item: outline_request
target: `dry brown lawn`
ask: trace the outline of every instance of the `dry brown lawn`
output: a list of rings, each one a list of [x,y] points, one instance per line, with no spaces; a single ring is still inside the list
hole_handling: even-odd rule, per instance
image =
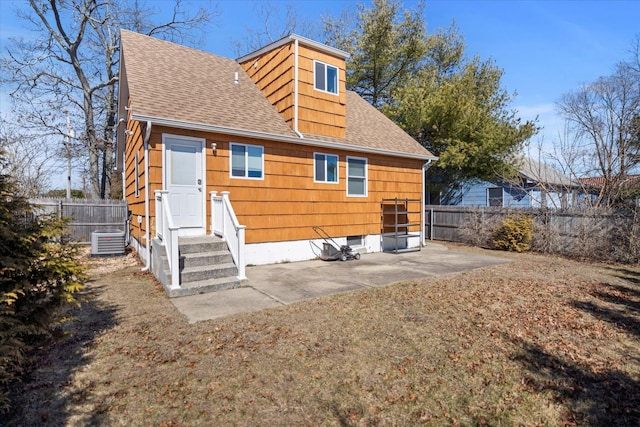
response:
[[[159,426],[250,425],[640,425],[640,267],[587,263],[531,254],[517,254],[513,263],[458,274],[318,299],[284,307],[188,325],[152,278],[129,259],[90,259],[95,277],[88,287],[83,304],[59,341],[47,348],[31,375],[14,393],[14,412],[8,425],[154,425]]]

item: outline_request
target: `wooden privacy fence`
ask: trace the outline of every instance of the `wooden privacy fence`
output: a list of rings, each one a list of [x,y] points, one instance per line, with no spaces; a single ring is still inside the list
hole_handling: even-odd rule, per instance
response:
[[[41,198],[29,200],[35,207],[36,213],[49,214],[53,213],[62,218],[69,218],[68,230],[72,240],[84,244],[91,243],[91,232],[101,230],[118,230],[126,232],[127,208],[126,200],[114,200],[66,199],[59,199]]]
[[[465,207],[426,205],[425,210],[425,235],[426,239],[468,243],[478,246],[491,246],[494,232],[498,229],[505,218],[512,215],[525,214],[532,217],[534,222],[534,231],[531,248],[536,251],[606,260],[626,262],[638,262],[640,258],[640,209],[622,209],[586,208],[561,210],[557,209],[534,209],[487,207]]]

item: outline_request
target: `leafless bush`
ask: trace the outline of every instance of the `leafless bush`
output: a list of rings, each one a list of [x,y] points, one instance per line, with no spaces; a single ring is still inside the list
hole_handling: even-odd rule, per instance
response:
[[[552,217],[547,209],[537,212],[534,216],[534,234],[532,239],[531,248],[532,251],[553,254],[566,253],[566,245],[564,240],[560,238],[561,232],[561,225],[556,221],[552,221]]]
[[[627,263],[636,263],[640,262],[640,211],[637,209],[625,211],[616,211],[612,218],[608,236],[609,247],[608,252],[612,260]]]
[[[499,227],[503,219],[508,216],[509,209],[472,207],[466,215],[464,221],[458,230],[462,241],[469,244],[480,247],[492,247],[492,241],[495,230]]]
[[[491,247],[491,237],[503,219],[515,211],[531,215],[534,219],[534,233],[531,245],[531,251],[609,262],[640,263],[640,209],[608,209],[600,208],[563,210],[547,209],[525,210],[483,208],[477,207],[464,212],[464,218],[458,230],[461,241],[480,247]]]

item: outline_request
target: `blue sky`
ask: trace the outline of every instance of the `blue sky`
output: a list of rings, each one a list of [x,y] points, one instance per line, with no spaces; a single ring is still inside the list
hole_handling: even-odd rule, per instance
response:
[[[636,35],[640,36],[640,1],[460,1],[432,0],[426,2],[425,17],[428,32],[451,25],[454,21],[465,38],[468,54],[494,60],[497,66],[504,70],[503,85],[510,93],[517,92],[512,105],[523,119],[533,119],[537,116],[543,129],[534,141],[542,140],[548,151],[562,129],[562,121],[555,112],[554,104],[562,95],[611,72],[616,63],[628,57],[628,52]],[[247,28],[257,25],[253,15],[254,1],[223,1],[218,3],[221,12],[219,28],[210,32],[205,50],[234,58],[235,52],[229,42],[230,38],[241,39]],[[321,1],[272,2],[276,4],[295,4],[299,16],[312,20],[328,15],[336,16],[345,8],[355,9],[356,1]],[[404,8],[415,9],[418,1],[403,1]]]
[[[554,104],[561,95],[611,72],[617,62],[627,58],[633,41],[640,33],[640,1],[457,1],[431,0],[426,2],[425,19],[429,32],[456,22],[460,32],[464,35],[469,55],[478,55],[483,59],[492,58],[497,66],[504,70],[503,85],[510,93],[517,92],[512,105],[523,119],[539,118],[539,124],[544,128],[534,141],[542,140],[548,151],[562,130],[562,121],[554,112]],[[184,0],[185,7],[216,5],[220,14],[209,28],[204,44],[198,47],[203,50],[232,58],[237,56],[232,41],[242,41],[249,29],[262,25],[257,13],[254,1],[215,0]],[[281,10],[292,4],[299,19],[320,24],[321,16],[337,16],[346,8],[355,9],[357,1],[334,0],[308,1],[271,1],[270,5]],[[0,0],[0,42],[3,46],[7,37],[22,34],[22,26],[13,13],[15,7],[23,2]],[[401,2],[406,9],[415,9],[418,1]],[[158,9],[170,10],[172,2],[166,1],[166,9],[159,0]],[[7,103],[0,98],[0,109],[8,108]],[[364,0],[359,3],[371,4]]]

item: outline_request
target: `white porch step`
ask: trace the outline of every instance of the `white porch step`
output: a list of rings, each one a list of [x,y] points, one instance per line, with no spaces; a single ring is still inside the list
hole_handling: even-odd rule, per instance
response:
[[[181,253],[180,262],[182,267],[187,266],[192,267],[224,264],[229,263],[233,263],[233,259],[229,251],[225,249],[226,250],[220,250],[208,252],[190,253]]]
[[[216,236],[206,235],[208,236],[186,237],[181,237],[179,240],[180,251],[181,255],[217,251],[228,251],[226,242]]]

